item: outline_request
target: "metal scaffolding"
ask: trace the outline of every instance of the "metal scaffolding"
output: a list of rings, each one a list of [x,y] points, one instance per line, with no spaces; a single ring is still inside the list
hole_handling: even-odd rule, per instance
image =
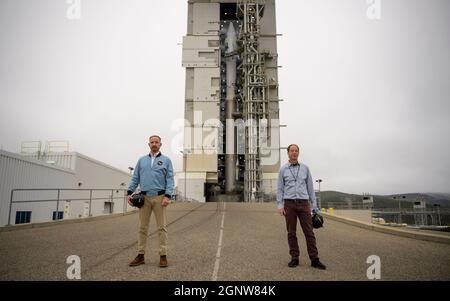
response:
[[[245,142],[245,166],[244,189],[244,198],[245,202],[258,202],[263,200],[262,185],[261,146],[261,135],[261,128],[267,126],[262,124],[262,120],[269,120],[269,105],[268,94],[269,84],[266,76],[265,59],[266,54],[260,52],[260,35],[261,19],[264,13],[265,4],[265,0],[239,0],[237,4],[237,15],[241,22],[242,26],[239,37],[241,62],[237,69],[240,71],[242,88],[240,92],[243,103],[243,118],[246,123]]]

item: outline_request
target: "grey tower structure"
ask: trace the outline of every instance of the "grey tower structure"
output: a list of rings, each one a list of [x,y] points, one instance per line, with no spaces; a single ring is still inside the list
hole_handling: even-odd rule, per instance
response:
[[[183,39],[183,66],[186,70],[185,119],[183,172],[179,178],[179,190],[184,197],[191,200],[206,201],[214,201],[220,198],[231,201],[262,201],[274,196],[278,172],[280,165],[280,140],[278,78],[278,65],[275,0],[189,0],[188,5],[188,15],[187,34]]]

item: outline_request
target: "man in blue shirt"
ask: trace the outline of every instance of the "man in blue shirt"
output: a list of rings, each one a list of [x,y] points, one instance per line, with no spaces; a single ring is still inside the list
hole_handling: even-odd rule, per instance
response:
[[[288,241],[291,258],[292,258],[288,265],[290,267],[295,267],[299,265],[299,258],[300,252],[296,234],[297,224],[297,218],[298,218],[306,239],[307,248],[312,267],[325,270],[327,268],[320,262],[312,223],[311,208],[313,213],[319,212],[317,206],[312,177],[308,167],[304,164],[298,162],[299,150],[298,145],[293,144],[288,147],[289,162],[282,166],[279,173],[277,195],[277,202],[278,212],[285,217],[288,235]]]
[[[145,195],[144,205],[139,210],[139,217],[140,223],[138,239],[138,256],[128,265],[133,266],[137,266],[145,263],[144,255],[147,248],[147,241],[150,216],[154,212],[158,229],[159,237],[159,245],[160,267],[168,267],[167,256],[167,239],[166,216],[166,208],[169,203],[173,193],[174,181],[173,169],[171,160],[159,151],[162,145],[160,136],[153,135],[149,139],[150,153],[140,158],[135,168],[128,190],[128,202],[131,206],[131,196],[139,185],[141,193]]]

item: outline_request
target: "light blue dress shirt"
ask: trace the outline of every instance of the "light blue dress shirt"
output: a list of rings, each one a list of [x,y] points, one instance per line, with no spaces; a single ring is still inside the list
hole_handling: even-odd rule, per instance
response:
[[[284,208],[284,199],[302,199],[309,200],[311,205],[311,209],[317,209],[317,205],[312,176],[307,165],[301,163],[295,164],[287,163],[280,168],[278,180],[277,199],[277,206],[279,209]]]

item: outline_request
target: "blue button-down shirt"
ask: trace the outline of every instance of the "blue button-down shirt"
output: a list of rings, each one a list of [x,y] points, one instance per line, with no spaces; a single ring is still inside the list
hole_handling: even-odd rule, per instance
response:
[[[147,155],[140,158],[136,166],[128,188],[128,194],[134,193],[139,184],[141,191],[146,191],[149,196],[158,195],[162,190],[166,196],[170,198],[172,196],[174,187],[174,179],[172,162],[169,158],[159,153],[154,157]]]
[[[277,206],[279,209],[284,208],[284,199],[302,199],[309,200],[311,204],[312,210],[317,208],[316,198],[313,183],[312,177],[309,168],[305,164],[301,163],[295,164],[287,163],[280,168],[278,180],[277,199]]]

